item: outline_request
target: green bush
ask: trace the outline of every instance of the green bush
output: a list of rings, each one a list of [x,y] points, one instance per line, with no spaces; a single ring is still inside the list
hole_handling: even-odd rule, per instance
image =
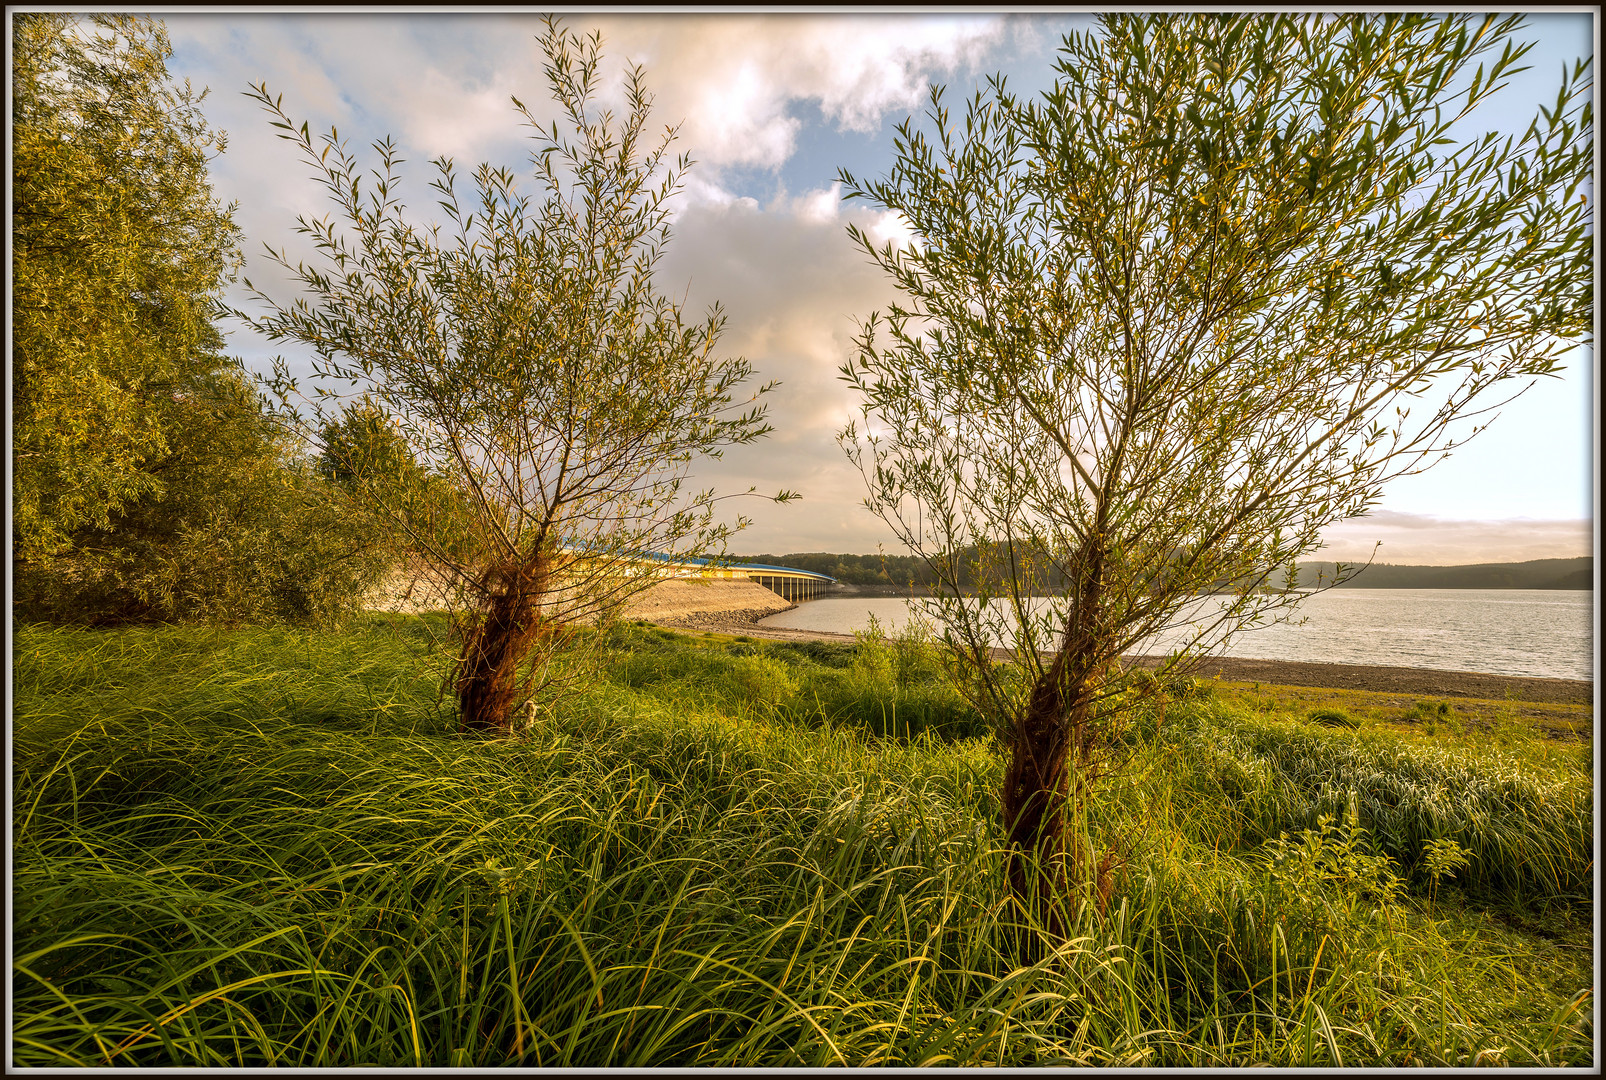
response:
[[[144,497],[110,513],[108,527],[82,526],[71,535],[71,546],[49,559],[18,562],[15,575],[16,615],[25,620],[65,624],[110,625],[144,622],[203,622],[230,626],[261,621],[327,626],[350,614],[399,557],[399,549],[379,525],[353,505],[346,493],[289,453],[242,374],[223,369],[172,407],[182,414],[174,419],[168,455],[154,467],[166,478],[164,494]]]
[[[1163,696],[1170,701],[1183,702],[1203,702],[1213,700],[1216,690],[1213,683],[1184,674],[1171,673],[1162,678],[1149,668],[1139,667],[1127,671],[1124,676],[1131,695],[1141,699],[1155,698]]]
[[[782,661],[763,655],[731,656],[723,671],[723,681],[727,689],[723,699],[732,706],[753,705],[771,711],[788,702],[798,693],[800,684],[792,669]]]
[[[774,654],[783,658],[794,657],[832,668],[846,668],[852,664],[856,655],[856,646],[845,642],[819,641],[790,641],[773,643],[769,646]]]

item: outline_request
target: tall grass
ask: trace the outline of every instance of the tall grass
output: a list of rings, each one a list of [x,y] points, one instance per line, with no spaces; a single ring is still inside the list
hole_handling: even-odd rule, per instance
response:
[[[620,634],[608,679],[564,712],[540,714],[526,739],[459,739],[426,662],[427,623],[333,635],[272,631],[19,632],[15,641],[14,1061],[28,1066],[544,1066],[1123,1065],[1588,1063],[1592,1028],[1569,983],[1518,1023],[1500,1014],[1520,973],[1509,957],[1465,942],[1419,898],[1383,891],[1377,871],[1373,834],[1351,829],[1306,834],[1302,857],[1260,841],[1311,816],[1283,759],[1340,752],[1301,742],[1273,724],[1214,715],[1207,704],[1135,732],[1131,762],[1103,791],[1082,842],[1127,853],[1110,903],[1090,892],[1068,898],[1071,933],[1051,940],[1005,895],[994,793],[1003,771],[996,747],[917,654],[873,639],[853,648],[706,645],[641,629]],[[1224,736],[1243,739],[1247,798],[1231,795]],[[1375,812],[1377,849],[1393,843]]]
[[[1254,847],[1281,833],[1313,828],[1321,815],[1340,819],[1351,804],[1379,847],[1420,887],[1423,852],[1432,840],[1452,839],[1470,854],[1470,864],[1457,878],[1466,887],[1520,902],[1566,898],[1588,900],[1594,871],[1593,790],[1589,772],[1578,759],[1527,752],[1526,746],[1492,744],[1475,749],[1428,744],[1380,730],[1336,731],[1286,718],[1240,715],[1204,708],[1191,711],[1165,730],[1155,749],[1168,756],[1194,807],[1187,817],[1197,838],[1240,850]]]
[[[905,639],[889,639],[877,629],[859,634],[857,644],[806,642],[773,644],[741,641],[717,650],[688,648],[680,635],[625,626],[615,631],[619,653],[609,679],[664,701],[685,701],[747,719],[780,720],[805,726],[849,726],[869,734],[910,740],[929,735],[944,740],[988,737],[987,725],[946,682],[931,650]]]

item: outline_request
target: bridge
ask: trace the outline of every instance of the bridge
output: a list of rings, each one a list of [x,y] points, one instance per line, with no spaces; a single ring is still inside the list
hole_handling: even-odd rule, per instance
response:
[[[653,553],[645,553],[638,558],[658,564],[652,572],[661,577],[684,578],[700,577],[718,580],[750,580],[772,590],[791,603],[815,599],[836,583],[836,579],[828,575],[795,568],[749,563],[717,562],[707,559],[679,558]]]
[[[797,602],[814,599],[836,583],[836,579],[827,575],[799,569],[759,564],[744,564],[718,568],[707,571],[707,576],[743,576],[768,588],[790,601]]]

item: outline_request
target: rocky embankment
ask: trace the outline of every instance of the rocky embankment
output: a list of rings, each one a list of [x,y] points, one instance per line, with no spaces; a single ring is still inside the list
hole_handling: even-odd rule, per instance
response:
[[[427,611],[449,610],[452,605],[452,592],[428,571],[419,569],[403,569],[398,571],[368,593],[363,605],[364,609],[399,614],[416,614]]]
[[[696,629],[714,629],[749,625],[765,617],[797,606],[751,580],[663,580],[625,605],[625,618],[643,619],[663,626]]]

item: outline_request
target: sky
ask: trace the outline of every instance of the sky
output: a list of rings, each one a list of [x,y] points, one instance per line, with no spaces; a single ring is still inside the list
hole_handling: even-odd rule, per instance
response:
[[[749,359],[761,378],[783,382],[767,400],[773,435],[695,468],[697,484],[727,491],[794,489],[803,497],[786,505],[750,498],[723,503],[753,520],[730,544],[733,554],[902,551],[889,530],[862,505],[864,482],[837,445],[836,432],[858,414],[852,391],[836,379],[861,319],[893,302],[896,292],[845,235],[851,221],[879,240],[904,236],[899,222],[859,202],[844,203],[833,180],[842,167],[865,180],[891,168],[893,126],[923,108],[929,83],[944,84],[954,105],[998,71],[1022,92],[1046,88],[1061,33],[1092,24],[1085,14],[576,14],[564,16],[571,29],[602,32],[608,96],[627,60],[644,65],[657,123],[680,123],[677,147],[697,160],[676,205],[675,231],[656,284],[696,314],[719,301],[729,317],[721,351]],[[261,82],[315,132],[334,125],[356,150],[388,134],[403,151],[404,200],[427,218],[433,157],[450,155],[465,179],[482,160],[527,174],[530,143],[510,96],[546,113],[549,99],[538,46],[539,16],[510,13],[317,14],[179,12],[164,14],[174,46],[169,72],[211,90],[203,106],[211,124],[228,132],[227,151],[212,163],[213,184],[222,201],[238,203],[248,278],[283,302],[296,293],[263,254],[265,244],[297,250],[293,219],[332,210],[320,186],[245,91]],[[1546,379],[1504,409],[1488,431],[1427,472],[1395,482],[1370,516],[1332,526],[1315,558],[1365,559],[1397,563],[1449,564],[1576,556],[1593,551],[1592,356],[1576,348],[1561,379]],[[1588,13],[1530,14],[1526,34],[1537,42],[1524,72],[1479,115],[1484,129],[1523,130],[1541,101],[1553,100],[1561,64],[1593,53],[1593,26]],[[296,370],[310,370],[307,358],[228,322],[228,349],[260,372],[281,352]],[[224,299],[238,308],[251,304],[238,282]]]

